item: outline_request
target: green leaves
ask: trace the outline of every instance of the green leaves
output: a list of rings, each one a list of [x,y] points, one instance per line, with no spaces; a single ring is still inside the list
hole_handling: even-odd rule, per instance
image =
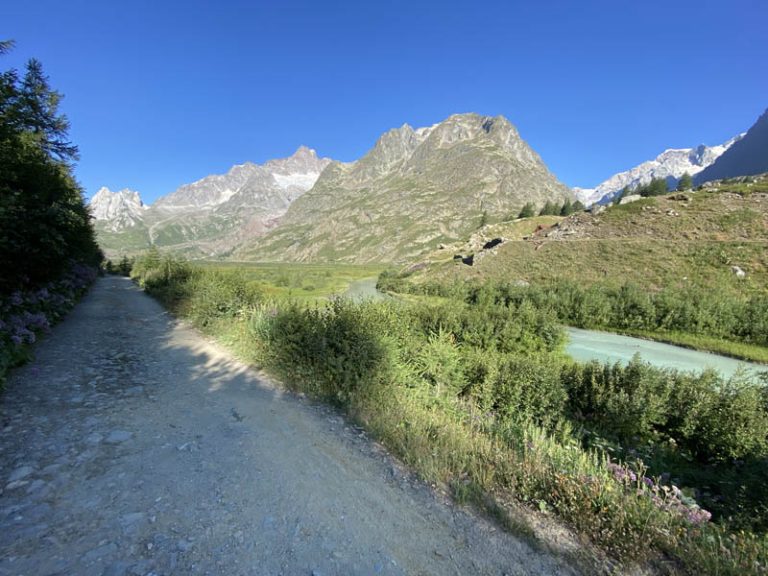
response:
[[[67,140],[68,123],[65,117],[57,112],[61,96],[50,88],[39,61],[33,59],[29,62],[22,80],[14,69],[0,74],[0,207],[0,267],[4,272],[0,279],[0,294],[44,283],[57,277],[68,268],[72,259],[98,265],[102,258],[82,195],[82,191],[72,175],[69,163],[77,158],[77,148]],[[0,45],[0,53],[9,49],[11,45],[7,42]]]

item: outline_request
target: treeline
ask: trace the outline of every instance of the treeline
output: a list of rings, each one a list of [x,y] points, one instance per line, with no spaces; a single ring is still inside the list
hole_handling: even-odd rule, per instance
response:
[[[13,68],[0,73],[0,272],[0,380],[7,367],[20,362],[25,356],[24,347],[61,314],[93,279],[95,270],[102,259],[81,190],[72,173],[72,164],[77,158],[77,148],[68,139],[68,123],[66,117],[58,113],[60,94],[51,88],[39,61],[29,60],[23,75]],[[12,48],[12,42],[0,42],[0,56]]]
[[[670,193],[669,185],[666,178],[658,178],[654,177],[648,183],[636,186],[631,188],[626,186],[613,201],[618,204],[624,196],[633,195],[639,195],[643,197],[651,197],[664,195]],[[693,189],[693,180],[690,174],[685,172],[678,181],[675,189],[678,191],[685,191]]]
[[[286,301],[268,301],[240,274],[196,268],[172,257],[153,253],[137,260],[131,275],[152,294],[207,332],[226,338],[242,355],[262,365],[293,388],[334,403],[347,410],[425,477],[451,485],[457,498],[488,504],[491,494],[500,494],[555,513],[623,560],[642,559],[662,550],[691,572],[731,574],[749,573],[768,563],[768,542],[749,531],[766,531],[768,515],[762,506],[768,496],[765,459],[768,454],[768,405],[763,387],[739,378],[726,381],[711,372],[699,376],[656,369],[635,359],[629,366],[575,363],[562,353],[565,336],[554,309],[497,286],[473,287],[435,306],[395,301],[356,303],[337,298],[324,307],[306,307]]]
[[[548,200],[542,208],[538,212],[539,216],[549,215],[560,216],[568,216],[574,213],[585,210],[585,206],[578,200],[572,202],[568,198],[561,205]],[[537,215],[536,205],[528,201],[523,207],[516,218],[529,218]]]
[[[768,297],[759,293],[748,298],[723,298],[715,291],[695,287],[669,288],[653,292],[631,283],[617,287],[598,284],[585,287],[569,281],[561,280],[547,285],[531,286],[520,286],[504,283],[483,287],[483,291],[493,289],[499,301],[519,303],[528,302],[537,308],[551,310],[560,323],[580,328],[620,330],[681,332],[764,346],[768,346]],[[448,284],[437,282],[415,284],[396,272],[389,271],[381,274],[377,286],[381,291],[461,298],[470,297],[479,289],[465,284]]]

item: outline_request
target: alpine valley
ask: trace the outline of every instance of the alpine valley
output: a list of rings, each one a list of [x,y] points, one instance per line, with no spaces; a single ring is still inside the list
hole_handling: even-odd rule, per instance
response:
[[[187,257],[259,261],[382,263],[406,263],[439,247],[465,240],[484,225],[514,220],[527,203],[537,211],[548,203],[558,205],[578,199],[585,205],[608,204],[625,188],[634,189],[656,179],[665,179],[672,190],[684,173],[694,177],[696,182],[768,171],[766,140],[767,111],[747,133],[737,135],[721,145],[668,150],[628,171],[616,174],[592,189],[566,187],[554,176],[506,118],[460,113],[430,127],[414,128],[406,124],[383,134],[368,153],[355,162],[345,163],[318,157],[314,150],[302,146],[289,158],[237,165],[222,175],[213,175],[181,187],[146,207],[136,191],[100,189],[90,205],[99,241],[108,258],[139,253],[152,245]]]
[[[102,188],[92,199],[91,208],[100,245],[108,256],[136,253],[154,245],[195,258],[225,256],[248,238],[263,234],[275,225],[291,203],[311,188],[323,170],[332,162],[328,159],[317,157],[315,151],[301,146],[290,158],[269,161],[262,165],[247,163],[232,167],[226,174],[209,176],[191,184],[184,185],[148,207],[144,206],[137,192],[126,190],[115,192]]]
[[[484,222],[514,218],[528,201],[539,207],[549,201],[560,204],[573,198],[573,193],[550,173],[538,155],[524,142],[512,124],[505,118],[461,113],[428,128],[401,127],[386,132],[362,159],[348,164],[317,157],[314,151],[303,146],[290,158],[269,161],[262,165],[248,163],[234,167],[227,174],[210,176],[180,188],[145,208],[137,193],[127,190],[112,192],[103,187],[90,204],[100,243],[108,257],[139,252],[153,245],[194,258],[210,257],[261,260],[385,262],[402,261],[440,243],[461,239]]]

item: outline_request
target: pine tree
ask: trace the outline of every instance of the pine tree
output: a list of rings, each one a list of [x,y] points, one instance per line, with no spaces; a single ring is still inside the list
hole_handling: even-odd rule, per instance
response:
[[[555,215],[559,214],[560,208],[549,200],[544,205],[539,214],[540,216],[549,215]]]
[[[535,207],[533,203],[527,202],[522,208],[517,218],[529,218],[535,216]]]
[[[43,72],[41,63],[37,59],[32,59],[28,62],[25,75],[22,81],[19,97],[20,113],[24,130],[32,134],[41,150],[56,160],[67,162],[78,160],[78,148],[66,139],[69,128],[69,123],[65,115],[58,113],[58,107],[62,96],[56,91],[50,88],[47,77]]]
[[[691,175],[686,171],[681,177],[677,185],[677,190],[682,191],[691,190],[693,186],[693,181]]]
[[[0,73],[0,271],[0,294],[52,280],[70,266],[72,260],[98,265],[102,259],[80,187],[73,177],[70,163],[76,159],[77,149],[67,139],[68,121],[58,113],[59,94],[51,89],[38,61],[32,59],[22,80],[15,69]],[[0,46],[0,54],[8,51],[13,43],[3,42]]]

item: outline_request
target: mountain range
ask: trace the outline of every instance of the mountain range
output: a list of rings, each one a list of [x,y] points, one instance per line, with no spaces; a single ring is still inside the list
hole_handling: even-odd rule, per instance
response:
[[[631,169],[612,176],[594,188],[574,188],[574,193],[579,200],[587,206],[594,204],[604,204],[609,202],[626,187],[632,189],[647,184],[654,178],[661,178],[666,179],[670,189],[674,189],[679,179],[686,173],[692,176],[699,174],[711,165],[732,146],[745,135],[741,134],[720,145],[710,146],[700,145],[694,148],[678,149],[667,149],[652,160],[646,161]]]
[[[278,227],[241,248],[237,254],[246,259],[310,261],[397,261],[410,258],[428,248],[463,237],[483,223],[515,217],[527,201],[541,207],[548,201],[559,203],[572,198],[570,190],[550,173],[540,158],[522,139],[512,124],[506,118],[463,114],[453,116],[433,126],[415,129],[407,125],[385,132],[369,152],[358,161],[350,164],[333,163],[323,172],[314,187],[290,206]]]
[[[103,188],[91,204],[99,240],[107,255],[141,250],[152,244],[195,257],[233,257],[264,260],[299,260],[397,261],[443,241],[459,239],[483,221],[514,217],[527,202],[542,206],[548,201],[560,203],[573,197],[570,189],[556,179],[507,119],[460,113],[430,127],[414,129],[406,124],[383,134],[369,152],[356,162],[344,163],[318,158],[315,152],[302,146],[291,158],[268,161],[263,166],[249,163],[233,167],[227,174],[210,176],[183,186],[144,209],[137,194],[127,191],[112,193]],[[126,214],[119,213],[113,206],[122,206]]]
[[[226,174],[209,176],[193,183],[182,186],[172,193],[159,199],[148,208],[143,205],[138,193],[128,190],[112,192],[103,187],[92,199],[91,208],[100,244],[108,256],[123,252],[141,251],[154,244],[172,251],[185,253],[193,257],[218,256],[225,254],[251,236],[261,234],[275,225],[291,203],[311,188],[325,167],[331,163],[330,159],[318,157],[314,150],[301,146],[293,155],[285,159],[271,160],[262,165],[247,163],[232,167]]]
[[[406,124],[383,134],[368,153],[355,162],[344,163],[318,157],[315,151],[302,146],[289,158],[268,161],[262,165],[247,163],[232,167],[226,174],[212,175],[182,187],[145,207],[138,193],[127,189],[115,193],[103,187],[90,202],[99,241],[108,256],[139,252],[153,245],[198,259],[210,257],[270,261],[316,261],[395,262],[407,260],[427,250],[464,238],[485,223],[514,219],[527,202],[540,209],[547,201],[558,204],[576,197],[586,205],[608,202],[625,187],[634,188],[656,178],[665,178],[672,187],[685,172],[694,177],[696,182],[768,171],[768,110],[749,131],[717,146],[666,150],[654,159],[613,176],[593,189],[569,189],[555,178],[506,118],[460,113],[430,127],[414,128]]]

